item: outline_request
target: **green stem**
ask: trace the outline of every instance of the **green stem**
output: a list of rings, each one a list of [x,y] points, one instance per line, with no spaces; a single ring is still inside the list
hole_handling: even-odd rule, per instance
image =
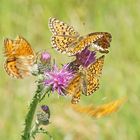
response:
[[[38,85],[37,89],[31,103],[30,102],[29,110],[26,116],[25,121],[25,126],[22,137],[22,140],[30,140],[31,139],[30,132],[31,134],[32,123],[36,109],[41,97],[43,88],[42,87],[41,85]]]

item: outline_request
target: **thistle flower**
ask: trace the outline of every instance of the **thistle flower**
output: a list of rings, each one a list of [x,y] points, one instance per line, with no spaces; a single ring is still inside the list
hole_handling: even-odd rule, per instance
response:
[[[49,63],[51,59],[51,55],[47,52],[42,52],[41,54],[40,61],[44,63]]]
[[[50,110],[48,106],[46,105],[42,105],[41,108],[47,115],[48,113],[48,118],[50,118]]]
[[[76,54],[76,61],[78,64],[84,66],[82,67],[86,67],[90,64],[96,60],[96,52],[95,51],[91,51],[86,48],[87,49],[85,49],[80,53]]]
[[[37,123],[37,124],[48,125],[49,124],[50,114],[50,110],[48,106],[46,105],[42,105],[41,108],[41,112],[40,110],[37,114],[37,121],[36,119]]]
[[[48,52],[44,51],[45,52],[41,52],[38,56],[40,56],[38,58],[40,59],[36,59],[40,61],[37,61],[38,70],[38,74],[44,74],[44,70],[45,72],[47,70],[48,72],[51,68],[51,56]]]
[[[76,59],[73,61],[67,64],[68,65],[67,70],[69,71],[73,71],[73,73],[74,73],[78,72],[80,65],[84,67],[89,67],[87,66],[96,60],[96,52],[95,51],[91,51],[86,48],[87,49],[85,49],[80,53],[76,54]]]
[[[63,91],[69,82],[73,77],[73,75],[72,71],[68,71],[67,69],[67,65],[65,65],[62,69],[58,69],[58,68],[55,64],[53,68],[51,69],[53,70],[47,71],[45,73],[45,77],[46,77],[44,81],[45,86],[51,86],[53,92],[54,91],[56,90],[57,91],[59,95],[64,95],[64,92]]]

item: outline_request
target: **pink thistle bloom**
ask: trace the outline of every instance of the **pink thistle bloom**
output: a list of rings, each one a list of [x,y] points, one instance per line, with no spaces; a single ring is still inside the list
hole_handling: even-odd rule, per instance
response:
[[[42,51],[40,60],[45,63],[50,62],[51,58],[51,55],[47,52],[43,52]]]
[[[57,91],[59,95],[65,95],[64,92],[65,87],[66,87],[69,82],[73,77],[73,75],[72,71],[68,71],[67,69],[67,65],[62,68],[63,69],[58,69],[58,68],[55,64],[53,68],[53,69],[49,71],[46,71],[45,74],[46,79],[44,80],[45,86],[50,86],[52,87],[52,91],[56,91],[55,90]]]
[[[80,66],[87,67],[92,63],[96,61],[96,52],[95,51],[91,51],[86,48],[87,49],[85,49],[81,52],[77,54],[76,55],[76,59],[73,61],[69,63],[68,64],[67,70],[71,71],[76,72],[78,71]]]
[[[89,64],[93,63],[96,59],[96,52],[95,51],[91,51],[86,48],[87,49],[85,49],[81,52],[77,54],[76,55],[76,60],[78,64],[83,66],[84,67],[88,67]]]

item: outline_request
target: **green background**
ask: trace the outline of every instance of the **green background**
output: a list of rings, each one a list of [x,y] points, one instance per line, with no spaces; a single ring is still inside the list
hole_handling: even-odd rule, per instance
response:
[[[74,112],[70,107],[70,99],[53,94],[50,98],[46,98],[43,102],[49,105],[51,110],[51,124],[45,128],[53,135],[54,140],[133,140],[140,140],[140,113],[139,109],[140,105],[140,80],[139,76],[140,72],[140,13],[139,11],[140,7],[140,1],[138,0],[95,0],[30,0],[0,0],[0,47],[1,45],[0,54],[0,99],[0,140],[19,140],[22,129],[23,131],[24,122],[24,118],[28,108],[29,103],[35,90],[35,77],[31,77],[20,80],[10,78],[3,69],[4,58],[3,49],[3,41],[6,37],[14,39],[18,35],[25,37],[36,51],[47,49],[58,64],[63,64],[74,59],[61,54],[52,49],[50,41],[51,34],[48,27],[48,21],[49,17],[55,17],[73,26],[81,35],[85,35],[91,32],[100,31],[106,31],[111,33],[113,38],[111,43],[110,52],[106,57],[102,76],[100,80],[100,89],[93,95],[88,97],[82,96],[80,103],[83,104],[88,104],[99,105],[115,99],[120,98],[123,96],[127,96],[128,100],[118,112],[106,117],[100,119],[96,119]],[[44,140],[49,138],[43,135],[38,135],[37,140]]]

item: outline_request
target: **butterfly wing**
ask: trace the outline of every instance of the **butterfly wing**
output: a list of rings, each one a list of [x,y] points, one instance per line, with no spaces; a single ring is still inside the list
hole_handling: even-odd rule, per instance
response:
[[[22,76],[20,74],[18,69],[16,65],[16,60],[15,56],[16,52],[16,48],[14,44],[15,44],[15,40],[7,39],[5,39],[4,42],[4,50],[5,48],[4,55],[7,57],[4,63],[4,68],[8,75],[15,78],[22,78]]]
[[[122,104],[126,102],[127,99],[125,98],[120,98],[122,99],[118,99],[114,101],[112,101],[108,103],[101,105],[100,105],[96,107],[92,106],[94,105],[86,106],[79,106],[81,105],[72,106],[75,111],[81,113],[86,114],[92,117],[98,118],[103,117],[109,115],[114,112],[115,112],[120,108]]]
[[[112,38],[110,33],[104,32],[93,32],[95,33],[91,33],[83,37],[79,37],[77,41],[77,42],[74,43],[70,45],[69,46],[67,49],[67,53],[70,55],[74,55],[80,52],[86,48],[87,47],[91,46],[93,49],[102,53],[107,53],[109,52],[108,49],[110,46],[111,38]]]
[[[18,78],[22,78],[31,74],[29,70],[29,66],[31,68],[33,65],[35,61],[35,54],[28,42],[22,37],[19,37],[19,36],[14,40],[7,39],[4,41],[5,51],[5,56],[7,57],[5,63],[4,62],[4,67],[6,71],[11,77]]]
[[[56,19],[57,18],[50,18],[49,23],[49,27],[53,35],[51,41],[54,48],[59,52],[64,53],[68,53],[68,48],[70,47],[74,47],[75,44],[77,44],[78,36],[79,38],[79,33],[75,31],[73,27],[68,25],[65,23]]]
[[[90,115],[97,118],[99,118],[105,116],[117,111],[120,107],[127,99],[128,98],[120,98],[122,99],[118,99],[114,101],[112,101],[110,102],[97,107],[97,108],[92,110],[91,108]]]
[[[17,69],[16,63],[16,59],[7,59],[4,64],[4,68],[8,75],[12,77],[16,78],[20,79],[18,78],[23,78],[22,75],[21,76],[18,68]]]
[[[89,34],[88,35],[84,37],[80,37],[79,33],[75,31],[73,27],[66,24],[65,23],[54,18],[50,18],[49,22],[49,26],[52,33],[53,33],[52,40],[52,44],[54,48],[58,51],[62,53],[67,53],[69,55],[74,55],[80,52],[85,49],[85,48],[89,46],[93,46],[93,48],[100,51],[100,52],[104,52],[106,53],[108,52],[107,48],[108,48],[110,44],[109,44],[111,40],[111,34],[110,34],[106,32],[97,32]]]
[[[95,33],[91,33],[85,36],[86,37],[79,38],[79,40],[76,46],[74,47],[69,48],[69,53],[72,54],[79,52],[80,52],[87,47],[91,47],[90,46],[95,50],[103,53],[107,53],[109,52],[108,49],[110,45],[111,39],[112,38],[110,33],[104,32],[93,32]]]
[[[59,19],[54,18],[50,18],[49,21],[49,25],[50,29],[53,34],[53,35],[57,36],[56,35],[62,36],[75,37],[75,38],[79,36],[79,33],[75,31],[75,29],[71,26],[70,26],[63,22],[58,20]]]
[[[98,35],[102,36],[100,37],[91,44],[92,47],[96,50],[102,53],[108,53],[109,52],[108,49],[110,47],[110,43],[112,39],[112,37],[110,33],[106,32],[97,32],[89,34],[94,37],[94,36]]]
[[[23,37],[17,36],[17,38],[15,40],[7,39],[4,40],[4,45],[5,51],[4,53],[6,57],[10,57],[12,55],[13,57],[18,56],[25,56],[32,55],[34,56],[35,54],[33,50],[30,45]]]
[[[4,55],[7,57],[14,57],[15,53],[16,53],[16,49],[14,45],[15,43],[15,41],[10,39],[5,39],[4,42]]]
[[[16,54],[17,58],[19,56],[26,56],[33,55],[35,58],[35,54],[32,48],[31,47],[31,46],[28,42],[28,41],[23,38],[24,37],[18,36],[15,41],[15,45],[14,43],[15,48],[18,48],[16,50]]]
[[[55,35],[57,36],[52,36],[51,40],[52,44],[52,47],[53,45],[54,49],[57,49],[55,50],[61,53],[65,53],[69,54],[68,48],[72,46],[74,46],[74,44],[77,44],[76,38],[75,37],[67,36],[63,36]]]
[[[85,73],[86,74],[85,77],[85,81],[86,85],[85,83],[86,92],[83,92],[83,94],[87,96],[90,95],[96,91],[99,87],[99,77],[101,74],[104,62],[104,57],[106,56],[102,55],[104,56],[99,57],[95,62],[91,64],[86,68]]]
[[[71,103],[74,104],[78,103],[79,102],[82,91],[81,90],[81,78],[80,74],[77,74],[70,82],[66,88],[65,89],[65,94],[68,95],[72,96],[72,98]]]
[[[24,77],[31,75],[32,67],[34,65],[33,56],[31,55],[28,56],[24,57],[26,56],[22,56],[16,57],[16,64],[17,68],[19,71],[20,75],[22,75]]]
[[[70,55],[74,55],[80,52],[86,48],[87,47],[94,43],[94,42],[100,38],[104,37],[103,36],[103,33],[93,33],[89,34],[83,37],[78,38],[78,40],[76,44],[72,44],[75,46],[73,48],[72,46],[67,49],[67,53]]]

